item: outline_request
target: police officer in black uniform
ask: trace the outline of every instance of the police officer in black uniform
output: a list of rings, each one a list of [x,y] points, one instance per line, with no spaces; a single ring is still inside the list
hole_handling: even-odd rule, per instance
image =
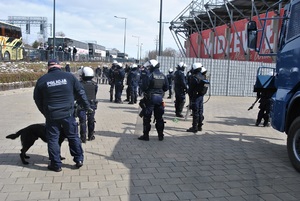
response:
[[[95,125],[95,111],[97,108],[98,100],[97,102],[96,97],[98,90],[98,86],[96,82],[92,80],[94,77],[94,72],[92,68],[88,67],[82,67],[84,68],[80,69],[78,73],[81,78],[81,83],[85,90],[86,95],[89,102],[94,112],[89,112],[91,113],[86,114],[86,110],[85,112],[82,102],[81,104],[79,99],[77,102],[77,115],[79,119],[80,133],[81,142],[86,143],[86,138],[87,138],[86,134],[88,129],[88,140],[91,141],[95,139],[94,133]]]
[[[190,102],[193,115],[193,120],[192,125],[193,126],[188,129],[187,128],[187,132],[193,132],[195,133],[199,131],[202,131],[203,119],[203,97],[206,92],[203,95],[202,91],[205,89],[202,89],[201,84],[201,80],[205,80],[205,77],[204,77],[201,72],[201,68],[204,66],[200,63],[193,63],[192,66],[192,73],[190,77],[189,75],[189,84],[188,93],[190,98]]]
[[[116,66],[116,67],[113,74],[114,74],[115,86],[115,103],[123,103],[121,98],[122,92],[124,88],[124,84],[123,84],[125,76],[125,71],[122,67],[122,64],[120,63],[119,62]]]
[[[177,69],[175,73],[174,74],[174,83],[175,99],[176,97],[175,104],[175,111],[176,117],[183,117],[182,113],[186,98],[185,95],[186,95],[187,87],[187,83],[186,78],[184,74],[184,71],[186,67],[186,65],[184,62],[180,62],[177,66]]]
[[[149,72],[148,68],[144,67],[146,66],[141,65],[139,69],[140,75],[140,80],[138,86],[139,84],[138,91],[139,96],[142,96],[143,95],[142,86],[142,81],[148,77],[149,76]]]
[[[86,95],[84,89],[78,80],[73,74],[62,71],[60,66],[57,60],[53,59],[48,61],[48,73],[39,78],[34,89],[34,100],[39,110],[44,116],[46,119],[46,133],[48,141],[48,150],[50,162],[48,169],[53,171],[60,172],[62,164],[60,156],[59,135],[60,135],[59,130],[63,127],[65,135],[68,139],[70,148],[70,152],[73,157],[73,161],[76,163],[76,167],[79,168],[83,165],[83,160],[84,158],[80,140],[79,138],[77,125],[74,113],[74,106],[75,98],[80,99],[86,111],[93,112]]]
[[[154,111],[154,117],[156,122],[155,125],[158,135],[159,141],[162,141],[164,138],[163,130],[164,132],[164,122],[163,118],[164,110],[164,104],[163,100],[164,92],[168,90],[168,81],[166,77],[159,69],[159,63],[155,60],[148,60],[144,65],[144,67],[148,67],[150,72],[147,76],[143,77],[142,82],[141,88],[144,94],[144,100],[145,108],[143,114],[143,135],[138,138],[140,140],[149,141],[149,133],[151,129],[151,116]]]
[[[271,99],[274,92],[272,91],[268,91],[267,90],[263,91],[257,92],[257,99],[261,99],[259,101],[259,110],[255,126],[259,126],[262,120],[263,118],[264,120],[263,126],[265,127],[269,126],[270,113],[271,105]]]
[[[108,77],[110,88],[110,102],[114,101],[113,100],[114,93],[115,83],[114,72],[117,66],[118,62],[115,60],[114,60],[111,67],[108,71],[107,77]]]
[[[138,84],[140,80],[140,74],[139,69],[138,69],[136,64],[132,64],[130,72],[128,75],[127,80],[128,86],[130,93],[130,99],[128,104],[133,104],[137,103],[137,99],[138,91],[137,93],[138,88]]]
[[[171,99],[172,95],[173,82],[174,78],[173,70],[171,67],[169,70],[169,74],[167,76],[168,81],[169,85],[169,96],[166,98]]]

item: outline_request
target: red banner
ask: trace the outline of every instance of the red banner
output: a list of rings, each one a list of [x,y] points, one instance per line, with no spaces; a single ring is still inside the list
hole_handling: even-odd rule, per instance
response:
[[[201,32],[201,36],[199,36],[199,33],[194,33],[190,36],[191,42],[188,52],[189,52],[189,57],[210,58],[219,59],[225,59],[229,57],[232,60],[236,60],[245,61],[247,60],[252,61],[267,62],[269,63],[274,62],[270,56],[259,56],[257,52],[253,51],[254,50],[249,51],[247,47],[247,26],[248,20],[246,19],[236,21],[229,29],[226,24],[221,26],[216,27],[214,32],[210,29],[205,30]],[[267,40],[263,40],[260,53],[269,53],[274,44],[274,33],[277,33],[276,37],[278,37],[279,29],[273,30],[274,26],[271,20],[266,20],[266,27],[264,33],[269,42],[267,44]],[[263,24],[259,23],[256,15],[252,20],[257,22],[258,29],[262,29]],[[273,11],[268,14],[268,18],[272,17],[275,15]],[[260,32],[257,46],[259,46],[259,42],[262,34],[262,32]],[[262,14],[258,17],[264,18],[266,14]],[[280,24],[276,27],[280,28]]]

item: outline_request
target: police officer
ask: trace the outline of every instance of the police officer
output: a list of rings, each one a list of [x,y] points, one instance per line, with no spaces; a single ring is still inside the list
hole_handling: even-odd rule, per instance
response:
[[[126,90],[126,100],[125,98],[124,102],[130,102],[131,98],[131,89],[128,77],[129,77],[130,73],[132,69],[132,66],[128,66],[126,63],[125,72],[125,76],[127,77],[126,82],[127,87]]]
[[[166,77],[159,69],[159,63],[155,60],[148,60],[144,65],[144,67],[148,67],[150,72],[148,76],[146,76],[142,79],[142,83],[141,88],[144,94],[144,101],[145,107],[143,115],[143,135],[138,138],[140,140],[149,141],[149,133],[151,129],[151,116],[154,111],[154,117],[156,122],[155,125],[158,135],[159,141],[162,141],[164,138],[163,129],[164,131],[164,122],[163,118],[164,110],[164,105],[163,100],[164,92],[168,90],[168,81]]]
[[[75,96],[82,102],[85,109],[89,112],[93,111],[91,108],[86,95],[84,89],[78,80],[73,74],[62,71],[60,66],[57,60],[53,59],[48,61],[48,73],[39,78],[34,89],[34,100],[39,110],[44,116],[46,119],[46,133],[48,141],[48,150],[50,162],[48,169],[53,171],[60,172],[62,164],[60,157],[59,135],[60,135],[59,131],[62,127],[68,139],[70,148],[70,152],[73,157],[73,161],[76,163],[76,167],[79,168],[83,165],[83,161],[84,157],[78,133],[77,123],[74,114],[74,108]]]
[[[97,80],[97,83],[100,84],[101,84],[101,82],[102,70],[100,66],[98,66],[95,71],[96,76]],[[105,81],[102,81],[102,85],[103,83]]]
[[[140,78],[140,73],[138,69],[136,64],[132,64],[130,73],[128,75],[127,80],[128,86],[130,93],[130,100],[128,104],[133,104],[137,103],[137,95],[138,85]]]
[[[193,120],[192,125],[193,126],[188,129],[187,128],[187,132],[193,132],[195,133],[199,131],[202,131],[203,119],[203,98],[204,94],[200,92],[200,86],[201,80],[205,79],[201,72],[201,68],[204,66],[200,63],[193,63],[192,66],[192,73],[190,77],[189,78],[189,85],[188,93],[190,98],[190,102],[193,115]]]
[[[142,96],[143,95],[142,86],[142,82],[145,78],[146,80],[149,75],[149,71],[148,68],[142,65],[141,65],[139,69],[140,75],[139,87],[138,92],[139,96]]]
[[[166,98],[170,99],[172,96],[172,90],[174,77],[173,70],[171,67],[169,70],[169,74],[167,76],[168,81],[169,85],[169,96]]]
[[[114,72],[117,66],[118,62],[115,60],[114,60],[111,67],[108,71],[108,74],[107,75],[110,87],[110,102],[114,101],[113,100],[114,91],[115,85]]]
[[[262,92],[257,92],[257,98],[260,99],[259,102],[259,110],[255,126],[259,126],[262,120],[263,118],[264,120],[263,126],[265,127],[269,126],[270,113],[271,105],[271,98],[274,92],[270,91],[260,91]]]
[[[114,74],[115,86],[115,103],[123,103],[121,99],[122,92],[124,87],[123,83],[125,76],[125,71],[122,67],[122,63],[118,63],[116,66],[116,67],[113,74]]]
[[[94,72],[92,68],[88,67],[84,67],[78,71],[79,76],[81,77],[81,81],[80,81],[85,90],[86,95],[89,102],[93,110],[94,111],[87,114],[85,110],[84,109],[83,104],[78,101],[77,102],[77,115],[79,119],[80,133],[81,142],[86,143],[86,137],[87,139],[86,133],[88,129],[88,140],[91,141],[95,139],[94,133],[95,123],[95,110],[97,109],[97,105],[98,101],[96,100],[97,90],[98,92],[98,87],[97,83],[92,80],[94,77]]]
[[[186,78],[184,74],[184,71],[186,67],[186,65],[184,62],[180,62],[177,66],[177,69],[175,73],[174,74],[174,83],[175,99],[176,97],[175,104],[175,111],[176,117],[183,117],[182,113],[185,102],[185,96],[187,89],[187,83]]]

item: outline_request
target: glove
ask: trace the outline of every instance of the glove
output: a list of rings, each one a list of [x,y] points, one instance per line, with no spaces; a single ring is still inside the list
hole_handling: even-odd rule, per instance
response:
[[[87,114],[93,114],[94,112],[95,111],[91,108],[88,108],[87,110]]]

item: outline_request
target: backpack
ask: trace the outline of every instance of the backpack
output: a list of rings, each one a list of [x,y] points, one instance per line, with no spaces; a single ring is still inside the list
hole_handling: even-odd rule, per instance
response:
[[[203,96],[207,93],[209,85],[210,84],[209,81],[202,76],[201,76],[198,74],[193,76],[197,82],[198,86],[196,87],[197,91],[197,94],[201,96]]]

